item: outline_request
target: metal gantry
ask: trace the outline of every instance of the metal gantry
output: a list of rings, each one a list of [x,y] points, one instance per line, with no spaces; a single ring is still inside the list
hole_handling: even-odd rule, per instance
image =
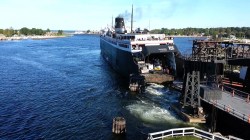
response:
[[[192,74],[188,73],[187,74],[185,90],[184,99],[184,106],[193,106],[191,107],[195,108],[199,106],[200,106],[200,94],[199,96],[200,90],[200,76],[199,71],[193,71]]]
[[[194,60],[211,62],[212,61],[222,60],[235,59],[250,58],[250,44],[246,43],[236,43],[229,41],[203,41],[195,40],[193,41],[192,54],[192,59]]]

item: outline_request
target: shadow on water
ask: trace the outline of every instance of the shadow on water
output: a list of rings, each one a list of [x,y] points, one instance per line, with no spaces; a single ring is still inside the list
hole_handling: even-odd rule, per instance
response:
[[[112,134],[112,140],[127,140],[127,138],[126,134]]]

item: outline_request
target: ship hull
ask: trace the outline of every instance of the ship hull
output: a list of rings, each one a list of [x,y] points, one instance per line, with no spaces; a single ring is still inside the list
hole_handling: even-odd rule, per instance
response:
[[[139,74],[138,66],[135,63],[131,52],[126,51],[116,48],[114,44],[109,42],[102,37],[100,37],[100,43],[101,53],[105,60],[110,64],[113,69],[123,77],[128,79],[131,73],[132,74]]]
[[[155,59],[159,59],[162,63],[163,68],[171,68],[171,71],[167,72],[163,69],[159,71],[150,70],[152,71],[150,72],[142,73],[142,67],[139,67],[138,63],[134,60],[136,55],[136,53],[131,54],[133,53],[132,52],[120,49],[116,44],[115,40],[105,38],[105,36],[101,36],[100,39],[100,43],[101,53],[104,58],[112,67],[115,71],[123,77],[129,80],[131,80],[131,75],[135,76],[135,75],[144,77],[146,83],[156,83],[163,84],[171,82],[174,80],[174,76],[176,71],[176,66],[175,62],[174,53],[169,50],[162,52],[162,50],[164,50],[169,47],[167,46],[156,45],[154,46],[148,47],[144,47],[142,52],[145,57],[144,56],[145,63],[149,64],[149,63],[153,64],[152,63]]]

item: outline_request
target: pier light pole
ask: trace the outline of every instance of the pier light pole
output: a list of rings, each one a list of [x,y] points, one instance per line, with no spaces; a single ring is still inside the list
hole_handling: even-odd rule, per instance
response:
[[[133,6],[132,4],[132,8],[131,19],[131,34],[133,31]]]

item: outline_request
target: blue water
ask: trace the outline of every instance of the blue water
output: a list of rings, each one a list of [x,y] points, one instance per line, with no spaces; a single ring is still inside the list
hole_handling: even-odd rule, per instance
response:
[[[170,103],[178,102],[179,93],[170,90],[160,85],[153,84],[149,86],[144,94],[133,94],[129,92],[122,78],[113,71],[100,55],[99,36],[91,35],[82,35],[63,38],[46,40],[34,40],[6,41],[0,42],[0,127],[0,139],[91,139],[121,139],[112,134],[112,119],[117,116],[123,116],[126,120],[127,131],[125,139],[145,139],[147,133],[177,127],[189,125],[178,118],[172,111],[168,109]]]
[[[178,48],[182,55],[190,55],[192,53],[193,41],[194,40],[204,40],[207,38],[203,37],[175,37],[174,39],[174,43]]]

